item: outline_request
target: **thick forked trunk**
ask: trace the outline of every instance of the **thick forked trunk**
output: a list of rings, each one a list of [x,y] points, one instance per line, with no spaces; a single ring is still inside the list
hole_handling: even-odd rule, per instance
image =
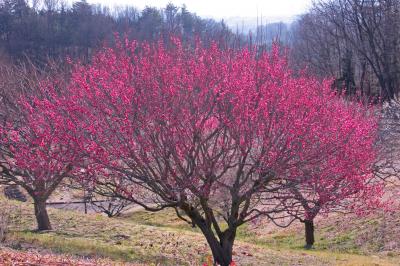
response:
[[[308,249],[312,248],[315,240],[314,239],[314,225],[313,220],[306,220],[304,221],[305,227],[305,233],[306,243],[305,248]]]
[[[232,225],[227,228],[224,232],[221,232],[219,228],[214,230],[219,232],[215,233],[211,226],[211,222],[207,222],[200,214],[196,209],[187,204],[182,204],[180,207],[190,218],[193,224],[199,227],[205,237],[212,252],[214,263],[223,266],[229,266],[232,261],[233,246],[236,235],[237,226]],[[212,213],[208,216],[212,217]]]
[[[228,231],[224,233],[224,235],[220,241],[215,237],[214,233],[210,230],[203,230],[202,228],[202,231],[207,240],[207,241],[212,252],[213,258],[215,263],[222,266],[228,266],[231,264],[232,260],[233,246],[235,238],[235,233],[233,232]]]
[[[34,199],[34,205],[35,215],[37,222],[38,227],[38,231],[49,230],[51,230],[52,229],[46,207],[46,200],[40,199]]]

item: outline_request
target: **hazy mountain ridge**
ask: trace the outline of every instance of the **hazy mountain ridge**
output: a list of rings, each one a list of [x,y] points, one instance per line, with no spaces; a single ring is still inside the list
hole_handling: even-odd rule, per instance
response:
[[[246,34],[250,31],[255,32],[257,28],[257,26],[279,23],[281,22],[287,25],[289,25],[296,21],[300,15],[296,15],[294,16],[286,17],[282,16],[270,17],[263,17],[261,20],[261,16],[257,19],[256,15],[255,17],[232,17],[224,18],[223,20],[226,24],[226,25],[230,27],[232,31]]]

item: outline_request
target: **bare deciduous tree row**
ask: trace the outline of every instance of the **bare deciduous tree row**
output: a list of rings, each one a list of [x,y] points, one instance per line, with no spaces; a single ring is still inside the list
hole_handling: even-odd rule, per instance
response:
[[[396,0],[323,0],[315,2],[310,12],[302,16],[295,26],[292,51],[293,59],[297,67],[308,65],[312,73],[316,73],[322,76],[331,76],[336,77],[336,86],[341,89],[345,89],[346,94],[352,95],[358,92],[362,95],[366,95],[374,97],[379,97],[383,100],[389,100],[395,98],[399,90],[400,80],[399,72],[400,68],[399,62],[400,18],[399,14],[400,6],[400,1]]]

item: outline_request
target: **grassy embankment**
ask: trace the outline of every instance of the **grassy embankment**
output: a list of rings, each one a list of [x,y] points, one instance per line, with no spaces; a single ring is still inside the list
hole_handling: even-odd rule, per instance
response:
[[[77,212],[53,209],[48,209],[54,229],[53,231],[38,233],[34,231],[35,223],[31,204],[0,199],[1,208],[11,213],[11,227],[5,244],[14,249],[35,250],[45,253],[59,253],[93,258],[102,257],[118,262],[128,262],[140,264],[184,265],[185,264],[198,265],[206,261],[210,254],[204,239],[198,231],[177,218],[173,212],[165,211],[154,213],[139,211],[122,216],[124,217],[110,219],[98,214],[85,215]],[[258,225],[254,229],[252,224],[240,228],[235,246],[235,261],[240,265],[400,265],[400,216],[376,217],[344,219],[339,216],[319,221],[317,225],[316,245],[314,250],[306,251],[302,249],[303,241],[302,227],[297,226],[284,230],[267,230],[264,225]]]

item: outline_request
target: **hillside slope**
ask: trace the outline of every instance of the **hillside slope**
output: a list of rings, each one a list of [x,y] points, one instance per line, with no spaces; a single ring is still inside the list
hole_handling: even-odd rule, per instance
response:
[[[186,265],[200,265],[208,260],[210,253],[201,234],[176,218],[172,212],[150,213],[139,211],[128,214],[120,218],[110,219],[100,215],[92,214],[85,215],[77,212],[53,209],[49,210],[54,230],[41,233],[34,232],[35,225],[32,207],[29,203],[19,203],[2,199],[0,203],[3,208],[11,214],[10,229],[4,245],[14,249],[39,252],[41,254],[51,254],[55,253],[64,254],[92,259],[103,258],[114,261],[109,265],[125,262],[137,264]],[[301,249],[302,241],[301,227],[295,227],[289,230],[274,232],[263,232],[264,226],[260,225],[256,228],[242,227],[238,235],[238,240],[235,244],[234,259],[238,265],[399,265],[400,257],[396,250],[389,253],[378,252],[373,248],[369,248],[365,252],[355,244],[358,238],[348,235],[347,231],[335,233],[334,224],[327,223],[322,226],[317,238],[318,243],[315,250],[307,251]],[[356,232],[362,234],[361,229]],[[335,235],[330,239],[329,235]],[[360,254],[348,254],[351,252]]]

